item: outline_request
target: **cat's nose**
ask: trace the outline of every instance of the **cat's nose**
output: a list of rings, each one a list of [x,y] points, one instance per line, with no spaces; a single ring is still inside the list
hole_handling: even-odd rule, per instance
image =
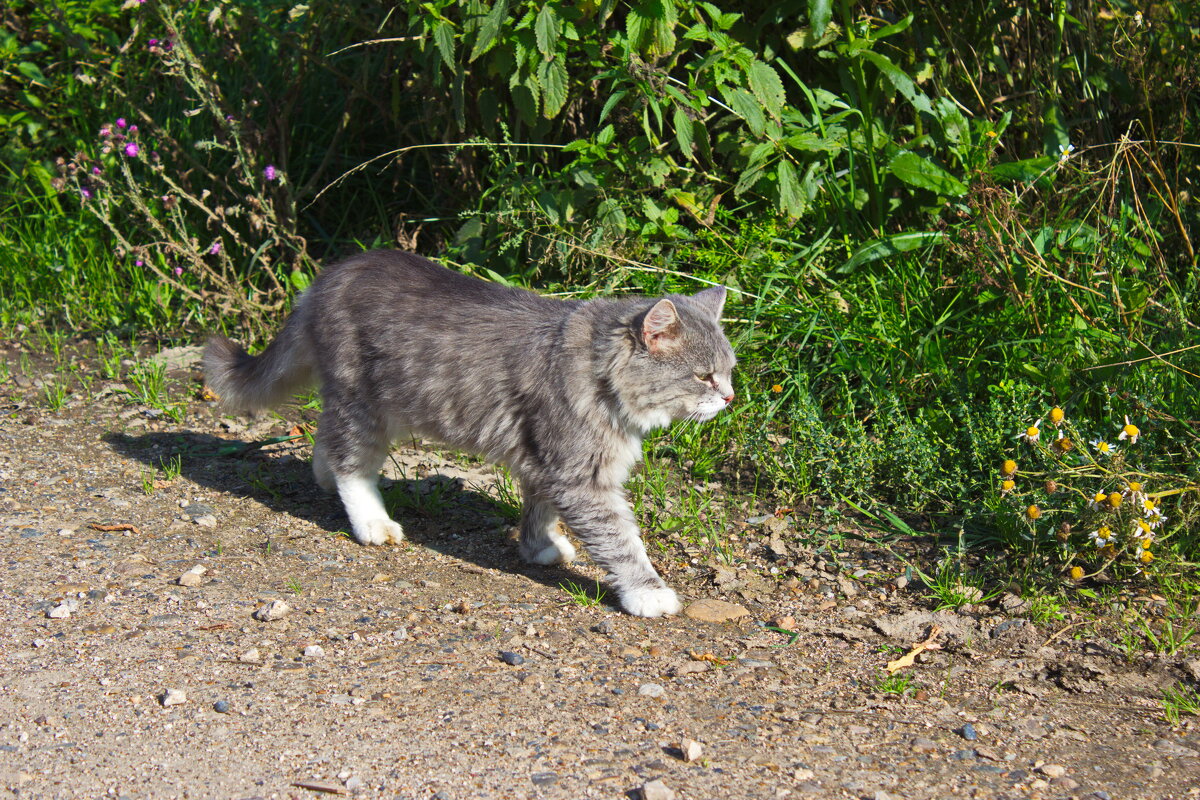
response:
[[[732,392],[723,398],[724,402],[728,405],[732,402],[735,396]]]

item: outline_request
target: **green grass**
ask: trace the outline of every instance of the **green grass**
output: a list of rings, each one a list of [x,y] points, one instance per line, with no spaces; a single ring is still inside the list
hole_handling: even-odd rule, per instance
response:
[[[566,581],[558,585],[566,594],[572,603],[584,608],[589,608],[601,605],[606,595],[605,591],[597,581],[593,589],[589,590],[586,586],[570,581]]]
[[[1200,692],[1194,687],[1181,683],[1163,691],[1162,704],[1165,718],[1172,725],[1179,725],[1185,715],[1194,716],[1200,716]]]

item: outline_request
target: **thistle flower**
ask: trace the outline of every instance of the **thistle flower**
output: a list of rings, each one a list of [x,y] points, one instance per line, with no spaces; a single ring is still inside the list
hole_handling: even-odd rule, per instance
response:
[[[122,117],[116,120],[116,127],[123,129],[127,127],[127,123],[126,119]]]
[[[264,168],[263,173],[264,179],[268,182],[276,181],[277,175],[277,171],[275,165],[268,165]]]
[[[173,270],[173,272],[177,277],[181,275],[182,275],[183,271],[184,271],[182,267],[178,266],[176,266]]]
[[[1129,440],[1130,444],[1136,444],[1138,439],[1141,434],[1140,429],[1129,421],[1129,417],[1125,415],[1125,423],[1118,435],[1118,440]]]
[[[124,155],[131,158],[138,156],[140,149],[139,145],[134,142],[127,142],[123,148]]]
[[[209,255],[215,255],[219,253],[221,249],[221,244],[219,241],[213,243],[210,247],[208,251]]]

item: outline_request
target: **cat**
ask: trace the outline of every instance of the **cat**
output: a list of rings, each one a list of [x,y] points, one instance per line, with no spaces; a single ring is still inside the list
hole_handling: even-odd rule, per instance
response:
[[[377,484],[390,442],[406,436],[427,437],[506,465],[519,480],[523,501],[518,551],[526,562],[548,565],[573,561],[576,549],[558,529],[559,519],[579,538],[628,613],[649,618],[679,613],[680,601],[651,565],[623,488],[648,432],[677,420],[708,421],[735,399],[730,377],[737,358],[719,323],[727,291],[719,285],[685,297],[559,300],[460,274],[410,252],[380,250],[361,253],[324,270],[299,300],[276,338],[256,357],[221,335],[208,340],[203,359],[207,382],[227,406],[247,411],[269,408],[318,383],[324,400],[311,464],[318,485],[340,496],[356,539],[364,545],[403,541],[402,527],[387,515]]]

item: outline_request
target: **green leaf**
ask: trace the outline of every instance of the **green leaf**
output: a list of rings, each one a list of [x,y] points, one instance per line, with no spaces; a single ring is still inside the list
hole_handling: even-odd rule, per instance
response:
[[[1056,162],[1054,158],[1043,156],[995,164],[990,171],[992,176],[1000,180],[1008,180],[1022,182],[1032,182],[1048,174],[1050,170]]]
[[[903,31],[909,27],[913,21],[914,15],[910,13],[905,17],[895,23],[891,24],[872,32],[871,38],[876,41]]]
[[[894,157],[888,166],[888,170],[903,182],[916,187],[933,191],[942,196],[958,197],[967,193],[968,187],[948,172],[931,161],[911,151],[903,151]]]
[[[547,4],[542,6],[535,23],[535,32],[538,50],[548,59],[554,55],[556,45],[561,33],[561,22],[552,5]]]
[[[26,78],[39,86],[46,87],[49,83],[40,69],[35,63],[27,61],[22,61],[17,64],[17,70]]]
[[[473,62],[490,48],[499,32],[501,26],[507,17],[508,5],[508,0],[498,0],[483,20],[480,26],[479,32],[468,60]]]
[[[919,111],[933,115],[933,110],[929,99],[916,85],[908,75],[884,55],[868,50],[862,50],[856,55],[869,61],[877,67],[890,84],[908,100],[911,105]]]
[[[557,58],[552,61],[544,62],[539,69],[539,80],[543,92],[542,115],[549,120],[556,116],[566,102],[568,95],[567,85],[568,79],[567,71],[562,58]]]
[[[748,91],[742,88],[721,86],[721,92],[726,102],[738,116],[744,120],[755,136],[761,137],[765,131],[766,121],[762,108],[756,98]]]
[[[1063,149],[1069,145],[1069,133],[1060,106],[1056,103],[1052,103],[1046,109],[1043,116],[1043,154],[1055,158],[1059,157]]]
[[[808,19],[813,38],[819,39],[830,23],[832,12],[832,0],[808,0]]]
[[[677,141],[683,154],[690,160],[695,160],[694,150],[692,120],[688,115],[683,107],[677,105],[674,110],[673,119],[673,124]]]
[[[311,276],[307,273],[299,269],[293,269],[289,274],[289,278],[293,288],[300,292],[304,290],[311,284]]]
[[[614,93],[606,100],[599,117],[598,122],[602,122],[606,119],[613,109],[623,98],[627,94],[627,90],[622,89]]]
[[[529,76],[511,89],[512,97],[523,122],[529,125],[537,124],[540,92],[534,76]]]
[[[597,210],[597,220],[611,237],[618,237],[626,233],[627,223],[626,215],[616,199],[607,199],[600,204]]]
[[[836,269],[837,273],[850,273],[863,264],[937,243],[945,237],[945,233],[937,231],[927,232],[907,232],[874,239],[859,247],[845,263]]]
[[[433,39],[445,65],[453,71],[455,69],[454,54],[455,47],[453,26],[444,20],[438,22],[433,28]]]
[[[746,73],[749,85],[755,96],[771,117],[779,118],[785,99],[785,91],[781,80],[773,67],[762,61],[754,59]]]
[[[786,157],[778,162],[777,173],[781,209],[791,217],[798,217],[804,212],[806,205],[806,198],[801,189],[794,166]]]
[[[800,132],[791,135],[783,140],[788,147],[802,152],[817,153],[838,153],[845,149],[844,144],[838,141],[822,137],[810,132]]]
[[[626,18],[626,32],[631,49],[654,56],[666,55],[674,49],[676,41],[674,30],[677,19],[677,12],[673,0],[645,0],[629,11]]]

